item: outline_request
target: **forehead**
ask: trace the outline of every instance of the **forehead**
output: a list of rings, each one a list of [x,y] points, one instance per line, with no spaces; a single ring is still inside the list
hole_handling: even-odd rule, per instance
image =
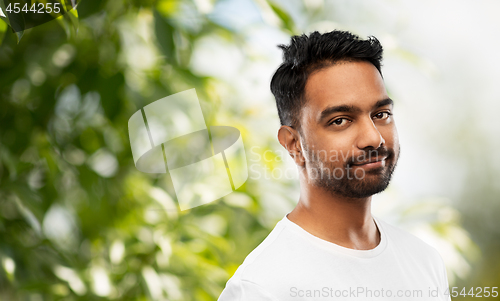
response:
[[[305,97],[306,101],[303,110],[303,118],[309,119],[317,117],[316,115],[326,108],[331,106],[344,105],[357,107],[363,111],[369,111],[377,101],[388,98],[383,80],[375,66],[368,62],[360,61],[362,62],[341,62],[331,66],[324,68],[312,73],[307,80],[305,88]]]

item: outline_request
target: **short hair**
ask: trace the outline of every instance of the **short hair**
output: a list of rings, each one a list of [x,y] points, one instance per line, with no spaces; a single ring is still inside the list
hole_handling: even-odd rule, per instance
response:
[[[383,49],[381,44],[375,37],[371,36],[364,40],[349,32],[336,30],[330,32],[322,34],[316,31],[308,35],[292,36],[289,45],[278,45],[283,51],[283,62],[272,77],[270,88],[275,98],[279,117],[281,125],[287,125],[300,131],[300,117],[301,109],[305,102],[305,86],[310,73],[343,61],[366,61],[372,63],[382,76],[381,65]]]

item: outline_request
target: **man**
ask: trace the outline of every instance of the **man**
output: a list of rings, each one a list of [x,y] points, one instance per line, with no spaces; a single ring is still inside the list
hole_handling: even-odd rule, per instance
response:
[[[400,149],[393,111],[393,102],[387,95],[381,72],[382,47],[376,38],[362,39],[348,32],[333,31],[323,34],[316,32],[306,35],[292,37],[290,45],[280,45],[284,52],[284,61],[272,78],[271,89],[276,99],[281,125],[278,134],[279,143],[289,152],[299,169],[300,185],[300,198],[296,207],[280,221],[266,239],[248,256],[229,281],[220,297],[219,301],[276,300],[449,300],[447,276],[443,262],[437,251],[416,237],[392,226],[371,215],[371,197],[388,186],[399,157]]]

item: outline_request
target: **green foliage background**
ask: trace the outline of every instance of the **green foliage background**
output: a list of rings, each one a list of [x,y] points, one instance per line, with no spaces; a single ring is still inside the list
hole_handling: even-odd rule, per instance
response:
[[[242,131],[245,143],[254,141],[239,121],[259,112],[240,112],[221,105],[219,91],[225,84],[214,78],[195,75],[189,64],[194,43],[206,35],[215,35],[238,47],[244,43],[240,32],[213,22],[191,1],[167,1],[83,0],[71,15],[31,29],[19,40],[4,22],[0,22],[0,184],[0,300],[216,300],[228,279],[249,252],[263,240],[277,220],[267,219],[259,184],[251,180],[230,197],[184,212],[164,210],[165,202],[175,202],[175,194],[168,178],[141,173],[134,167],[127,132],[127,122],[131,115],[144,106],[165,96],[195,87],[204,105],[207,123],[214,120],[213,114],[223,115]],[[465,285],[499,285],[498,266],[484,263],[498,255],[498,235],[490,234],[478,239],[486,257],[474,270],[473,277],[459,280]],[[126,33],[131,30],[139,31],[143,21],[152,26],[154,36],[135,35],[140,41],[152,44],[160,58],[151,68],[141,69],[150,52],[126,52],[134,42]],[[287,34],[297,33],[293,18],[275,2],[257,1],[276,17],[279,30]],[[97,171],[92,163],[98,156],[107,157],[116,170],[111,174]],[[128,54],[138,63],[133,71],[126,62]],[[286,188],[291,183],[284,183],[279,192],[287,199]],[[272,143],[264,140],[262,151],[268,149]],[[473,226],[476,215],[467,220]],[[486,243],[496,236],[496,243]]]
[[[2,270],[0,278],[0,300],[49,300],[62,298],[70,300],[97,300],[103,298],[130,300],[162,299],[177,300],[215,300],[243,257],[268,233],[255,217],[260,209],[248,186],[240,191],[248,197],[247,208],[233,207],[220,201],[184,212],[172,212],[162,209],[157,199],[176,195],[165,179],[137,171],[132,160],[127,131],[130,116],[145,105],[162,97],[193,87],[200,93],[207,93],[211,79],[194,75],[187,66],[192,42],[209,33],[215,33],[229,40],[237,40],[239,35],[211,22],[198,13],[193,3],[185,2],[193,16],[196,28],[177,22],[176,15],[185,3],[170,1],[87,1],[80,2],[77,10],[79,23],[75,24],[65,19],[54,21],[32,29],[18,44],[16,36],[2,24],[3,43],[0,52],[1,111],[0,158],[0,255],[15,262],[15,271],[9,273]],[[125,81],[126,65],[119,59],[123,49],[119,26],[126,20],[142,15],[154,18],[155,43],[164,60],[146,75],[148,85],[142,92],[128,88]],[[118,170],[113,176],[103,177],[90,168],[83,160],[102,148],[116,158]],[[48,239],[44,233],[44,220],[50,210],[68,217],[70,224],[64,224],[58,238]],[[199,225],[222,220],[222,229],[210,232]],[[188,42],[187,47],[180,49],[174,40],[182,38]],[[109,289],[98,289],[99,281],[110,282]],[[57,52],[68,60],[57,66]],[[205,95],[206,101],[217,105],[216,98]],[[125,254],[110,257],[113,248]],[[43,84],[35,84],[37,75],[43,79]]]

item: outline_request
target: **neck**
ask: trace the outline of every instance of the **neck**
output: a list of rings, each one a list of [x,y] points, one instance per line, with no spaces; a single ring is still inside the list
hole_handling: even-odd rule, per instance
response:
[[[372,249],[376,247],[380,241],[380,235],[371,214],[371,196],[366,198],[349,198],[335,194],[322,188],[305,183],[301,180],[301,191],[299,201],[294,210],[287,215],[288,219],[302,227],[306,231],[320,238],[344,247],[353,249],[366,250]]]

